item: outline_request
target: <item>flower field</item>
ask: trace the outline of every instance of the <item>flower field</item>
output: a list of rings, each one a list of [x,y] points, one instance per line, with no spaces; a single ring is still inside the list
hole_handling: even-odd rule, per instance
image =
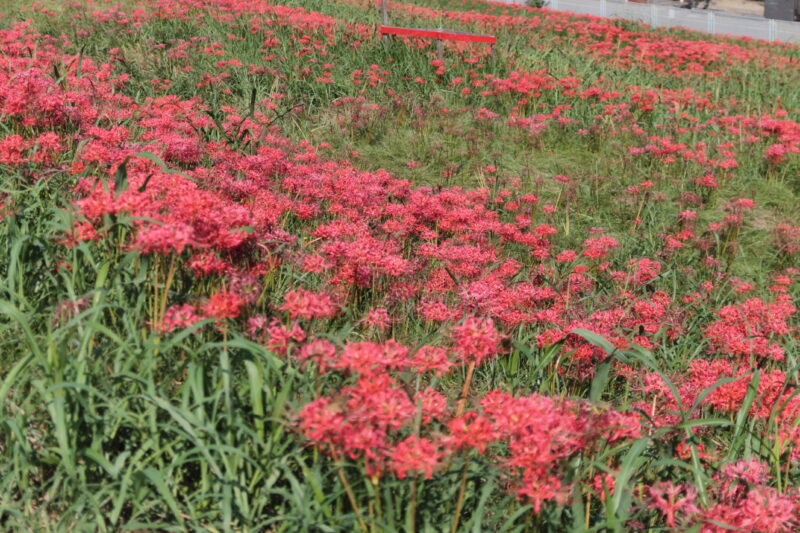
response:
[[[800,140],[800,47],[728,38],[476,0],[391,1],[390,24],[496,35],[497,48],[447,41],[440,61],[433,41],[379,36],[380,3],[372,0],[50,0],[0,3],[0,384],[0,531],[19,531],[536,532],[593,531],[793,532],[800,528]]]

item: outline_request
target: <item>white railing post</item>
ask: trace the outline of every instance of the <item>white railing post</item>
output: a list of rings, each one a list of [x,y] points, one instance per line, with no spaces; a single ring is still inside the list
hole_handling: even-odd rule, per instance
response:
[[[650,9],[650,25],[654,27],[658,26],[658,8],[656,4],[651,4]]]
[[[768,40],[772,42],[777,41],[777,23],[775,19],[769,19],[768,24]]]
[[[388,26],[388,22],[387,1],[389,0],[381,0],[381,4],[382,20],[384,26]],[[384,43],[388,42],[388,36],[384,34],[382,39]]]
[[[714,12],[710,11],[708,11],[707,16],[707,32],[712,34],[715,33],[715,16]]]
[[[600,16],[603,17],[607,17],[607,0],[600,0]]]
[[[556,10],[560,9],[558,4],[559,4],[558,0],[551,0],[551,9]]]

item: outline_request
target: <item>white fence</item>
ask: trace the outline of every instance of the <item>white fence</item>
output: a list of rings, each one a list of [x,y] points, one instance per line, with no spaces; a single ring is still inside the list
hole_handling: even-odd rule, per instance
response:
[[[692,10],[680,8],[677,3],[673,6],[666,5],[633,3],[622,0],[548,0],[546,7],[555,10],[605,17],[615,17],[639,21],[658,27],[679,27],[711,33],[750,37],[772,41],[793,42],[800,42],[800,23],[731,14],[706,10]],[[525,4],[526,0],[500,0],[515,4]]]

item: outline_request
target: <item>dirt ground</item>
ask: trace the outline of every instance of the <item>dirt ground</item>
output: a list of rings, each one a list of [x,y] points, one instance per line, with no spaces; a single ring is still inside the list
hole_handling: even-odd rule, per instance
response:
[[[749,0],[711,0],[709,9],[713,10],[744,15],[757,16],[763,16],[764,6],[763,1]],[[661,0],[659,3],[670,4],[680,4],[679,0],[670,2]]]
[[[749,0],[711,0],[710,9],[727,12],[745,15],[763,16],[764,8],[764,3],[759,1]]]

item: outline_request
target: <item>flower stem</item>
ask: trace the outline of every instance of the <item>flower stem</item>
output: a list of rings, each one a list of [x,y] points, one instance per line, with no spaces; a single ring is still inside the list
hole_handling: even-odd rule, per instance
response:
[[[167,272],[167,275],[161,295],[161,300],[158,304],[158,323],[163,323],[165,316],[166,307],[168,302],[169,291],[174,278],[177,266],[176,256],[172,255],[169,268]]]
[[[467,374],[457,406],[456,410],[455,417],[458,417],[462,415],[465,409],[468,395],[475,367],[475,362],[471,362],[468,367]]]
[[[351,487],[347,479],[340,461],[336,456],[334,456],[335,460],[341,464],[337,469],[337,473],[340,479],[358,520],[360,527],[366,533],[368,530],[367,526],[362,517],[361,509],[358,505]]]
[[[375,505],[378,522],[382,521],[382,508],[380,486],[380,478],[376,478],[373,482],[375,494]]]
[[[417,478],[415,475],[412,480],[411,489],[411,499],[407,513],[406,522],[407,526],[406,530],[410,533],[414,533],[416,529],[416,517],[417,495]]]
[[[463,466],[458,496],[453,521],[451,528],[451,533],[456,533],[457,530],[464,501],[468,471],[471,458],[467,457]]]

